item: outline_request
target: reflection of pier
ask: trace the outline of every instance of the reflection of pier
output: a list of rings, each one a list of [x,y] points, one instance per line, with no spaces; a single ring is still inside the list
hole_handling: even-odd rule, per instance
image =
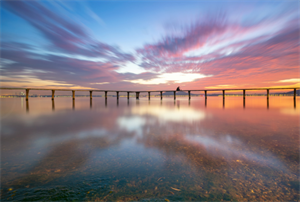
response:
[[[127,93],[127,98],[129,101],[130,95],[130,93],[135,93],[136,96],[135,96],[138,101],[141,93],[148,93],[148,99],[149,101],[151,96],[151,92],[154,93],[160,93],[160,98],[162,101],[163,97],[163,92],[173,92],[174,96],[174,100],[176,100],[176,91],[165,90],[161,91],[123,91],[109,90],[87,89],[81,89],[77,90],[71,89],[52,89],[30,88],[9,88],[1,87],[0,89],[7,90],[25,90],[26,92],[26,101],[28,101],[29,95],[29,91],[32,90],[51,90],[52,92],[52,100],[54,100],[55,95],[55,91],[72,91],[73,107],[74,110],[75,106],[75,91],[89,91],[90,95],[90,99],[92,99],[92,93],[95,92],[104,92],[105,102],[105,103],[107,107],[107,102],[108,92],[114,92],[116,93],[117,103],[118,105],[119,96],[119,92]],[[294,103],[294,107],[296,107],[296,98],[297,94],[295,90],[300,89],[300,87],[292,88],[263,88],[241,89],[221,89],[199,90],[182,90],[188,92],[188,98],[190,101],[191,97],[191,91],[196,92],[204,92],[205,100],[205,106],[207,106],[207,96],[208,98],[207,92],[211,92],[222,91],[223,103],[223,107],[225,107],[225,91],[242,91],[243,93],[243,105],[245,108],[246,91],[253,91],[266,90],[267,102],[267,106],[269,106],[270,89],[271,90],[287,90],[291,89],[295,92],[293,92]],[[92,106],[92,102],[91,101],[90,106]],[[53,104],[53,110],[54,108],[54,102]]]

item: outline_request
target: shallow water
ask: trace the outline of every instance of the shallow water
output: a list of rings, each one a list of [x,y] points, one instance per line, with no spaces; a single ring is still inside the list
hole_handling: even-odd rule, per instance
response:
[[[178,97],[176,101],[171,98],[165,98],[161,101],[157,98],[142,98],[138,101],[131,97],[128,103],[127,98],[122,98],[117,102],[116,98],[109,97],[106,103],[102,97],[93,98],[91,103],[89,97],[77,97],[74,103],[70,97],[56,98],[53,103],[50,98],[30,98],[27,104],[23,98],[1,98],[1,200],[22,200],[26,201],[41,200],[93,200],[97,201],[128,200],[206,200],[212,201],[229,200],[255,200],[282,201],[299,200],[299,142],[300,120],[300,99],[297,97],[296,109],[292,97],[271,97],[268,104],[266,97],[246,97],[246,103],[243,107],[243,97],[226,97],[224,105],[221,97],[208,97],[206,105],[203,97],[195,97],[189,102],[186,97]]]

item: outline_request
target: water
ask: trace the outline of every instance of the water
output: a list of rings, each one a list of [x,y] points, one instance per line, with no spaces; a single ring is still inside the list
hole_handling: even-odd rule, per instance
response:
[[[25,201],[42,200],[46,201],[63,200],[81,201],[86,200],[98,201],[131,200],[207,200],[211,201],[230,200],[257,200],[280,201],[299,200],[299,151],[300,109],[294,107],[293,97],[270,97],[268,105],[266,97],[246,97],[245,108],[242,97],[227,97],[224,106],[221,97],[208,97],[206,107],[203,97],[193,97],[190,103],[186,97],[180,97],[175,101],[171,98],[166,98],[162,101],[153,97],[149,102],[146,97],[139,100],[122,98],[117,102],[116,98],[109,98],[105,104],[105,98],[93,98],[92,103],[88,97],[76,98],[75,102],[67,98],[56,98],[54,103],[48,98],[29,98],[29,104],[22,98],[1,98],[1,201],[21,200]],[[300,101],[297,97],[296,106],[300,106]]]

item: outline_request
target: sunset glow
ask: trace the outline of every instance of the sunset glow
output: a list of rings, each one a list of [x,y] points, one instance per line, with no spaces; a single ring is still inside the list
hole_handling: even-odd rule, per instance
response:
[[[28,87],[88,89],[145,90],[175,89],[179,85],[191,90],[196,89],[246,88],[261,87],[295,87],[300,85],[299,51],[300,6],[298,1],[227,1],[193,1],[189,2],[181,1],[111,1],[1,1],[1,48],[0,83],[1,87]]]

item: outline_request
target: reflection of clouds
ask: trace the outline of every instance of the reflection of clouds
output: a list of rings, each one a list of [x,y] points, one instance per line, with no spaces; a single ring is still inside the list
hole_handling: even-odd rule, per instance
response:
[[[165,122],[170,121],[176,121],[174,122],[185,121],[190,122],[198,120],[203,120],[206,116],[206,115],[203,111],[199,110],[193,110],[192,108],[186,107],[181,107],[178,109],[170,108],[159,106],[142,106],[138,107],[133,107],[132,109],[132,113],[134,114],[141,115],[145,115],[147,114],[155,116],[159,118],[160,120]]]
[[[142,117],[138,116],[125,117],[123,116],[124,117],[119,117],[117,120],[118,126],[119,124],[120,129],[126,129],[127,131],[132,132],[136,131],[138,135],[141,135],[142,133],[142,128],[146,123],[146,119]]]
[[[60,136],[51,136],[51,134],[39,137],[38,135],[34,142],[35,146],[45,146],[45,145],[61,143],[67,141],[84,139],[89,138],[106,137],[111,139],[112,138],[116,136],[111,136],[107,130],[103,129],[99,128],[101,129],[83,130],[77,133],[71,132],[73,133],[67,133],[63,134]]]
[[[285,109],[281,109],[280,112],[281,114],[290,115],[300,116],[300,109],[299,108],[295,109],[287,108]]]
[[[225,157],[230,160],[237,158],[246,160],[251,162],[255,162],[263,165],[280,167],[283,168],[283,164],[275,157],[269,152],[260,150],[264,155],[254,152],[250,151],[251,148],[244,144],[238,139],[229,135],[223,136],[219,138],[215,138],[207,136],[197,135],[186,135],[186,140],[191,142],[193,144],[198,144],[204,147],[206,151],[212,155]]]

